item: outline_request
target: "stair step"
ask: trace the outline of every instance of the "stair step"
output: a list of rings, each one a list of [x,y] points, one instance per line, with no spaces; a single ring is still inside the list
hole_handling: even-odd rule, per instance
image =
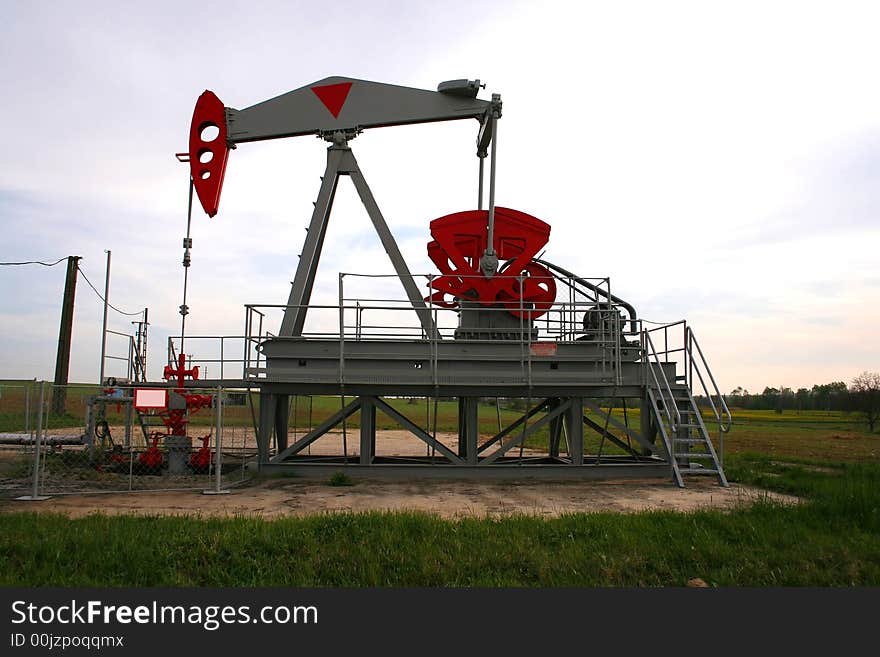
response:
[[[701,443],[705,444],[707,441],[703,438],[682,438],[672,437],[673,442],[688,443],[694,444],[695,443]]]
[[[673,455],[677,458],[690,458],[694,459],[699,458],[713,458],[713,455],[709,453],[676,453]]]
[[[695,474],[699,475],[704,474],[710,474],[717,475],[719,470],[707,468],[679,468],[679,472],[682,474]]]

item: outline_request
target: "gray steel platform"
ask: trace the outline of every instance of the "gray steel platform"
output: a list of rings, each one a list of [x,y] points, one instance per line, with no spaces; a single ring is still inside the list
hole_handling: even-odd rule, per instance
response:
[[[643,397],[646,383],[645,365],[637,361],[641,350],[631,345],[621,346],[619,360],[611,349],[587,341],[526,343],[516,342],[404,340],[336,340],[292,337],[268,339],[259,347],[266,360],[265,375],[253,380],[263,389],[284,394],[333,394],[459,396],[527,396]],[[674,377],[674,363],[667,366],[669,376]]]

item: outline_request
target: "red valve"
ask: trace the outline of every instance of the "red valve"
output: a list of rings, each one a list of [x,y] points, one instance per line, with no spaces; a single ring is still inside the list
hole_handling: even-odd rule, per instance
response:
[[[176,376],[178,380],[178,388],[181,389],[184,387],[184,381],[187,376],[191,376],[194,380],[198,380],[199,376],[199,367],[196,366],[191,369],[187,370],[185,366],[186,357],[184,353],[178,355],[178,365],[176,369],[168,365],[164,366],[163,377],[168,380]]]
[[[200,438],[202,445],[200,449],[192,454],[190,458],[190,466],[193,471],[197,473],[203,473],[209,470],[212,459],[212,454],[209,445],[211,435],[209,434]]]
[[[150,435],[152,439],[151,444],[147,450],[139,455],[138,460],[141,469],[152,474],[159,474],[163,465],[163,455],[158,446],[158,441],[165,436],[160,433],[155,432]]]
[[[499,260],[509,262],[491,277],[485,276],[480,268],[480,259],[486,249],[488,212],[481,210],[464,211],[433,220],[430,225],[433,241],[428,244],[428,254],[443,275],[432,281],[431,286],[436,291],[425,299],[440,307],[457,308],[460,299],[476,301],[487,306],[502,304],[514,316],[533,319],[542,315],[551,307],[556,295],[555,280],[549,270],[532,260],[549,239],[550,226],[537,218],[514,209],[495,207],[494,248]]]

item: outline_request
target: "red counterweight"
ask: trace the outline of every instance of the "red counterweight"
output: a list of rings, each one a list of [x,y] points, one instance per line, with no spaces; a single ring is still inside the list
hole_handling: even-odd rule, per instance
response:
[[[488,211],[482,210],[462,211],[433,220],[430,225],[433,241],[428,244],[428,255],[443,275],[432,281],[431,286],[436,291],[424,300],[443,307],[455,308],[461,299],[475,301],[486,306],[501,304],[514,316],[534,319],[541,316],[551,307],[556,295],[555,278],[544,266],[532,260],[549,239],[550,225],[534,217],[514,209],[495,207],[494,248],[499,260],[508,262],[491,277],[485,276],[480,267],[480,259],[487,247],[487,231]]]

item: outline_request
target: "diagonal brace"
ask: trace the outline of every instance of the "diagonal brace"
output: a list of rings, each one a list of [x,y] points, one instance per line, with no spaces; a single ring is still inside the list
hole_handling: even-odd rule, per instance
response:
[[[505,454],[508,451],[523,441],[530,435],[541,428],[555,418],[562,414],[570,408],[571,404],[571,400],[569,399],[553,409],[535,423],[516,435],[489,456],[482,460],[481,464],[489,465]]]
[[[375,397],[374,403],[378,409],[380,409],[397,422],[412,433],[418,438],[434,448],[445,456],[452,462],[456,464],[464,464],[464,460],[457,455],[444,445],[431,436],[410,420],[400,413],[381,398]]]
[[[479,446],[478,453],[482,452],[497,442],[524,423],[526,421],[547,407],[550,399],[546,399],[538,405],[534,407],[507,427]]]
[[[601,425],[595,422],[587,416],[584,416],[584,423],[597,432],[601,436],[638,459],[641,455],[629,445],[610,433]]]
[[[282,461],[289,456],[297,453],[325,434],[325,433],[361,408],[362,400],[359,396],[315,428],[292,445],[278,454],[269,461],[272,463],[277,463]]]
[[[649,442],[639,433],[631,429],[608,413],[601,409],[597,403],[585,398],[583,404],[599,415],[602,420],[607,420],[609,424],[614,426],[625,433],[631,438],[653,454],[658,454],[657,446]]]

